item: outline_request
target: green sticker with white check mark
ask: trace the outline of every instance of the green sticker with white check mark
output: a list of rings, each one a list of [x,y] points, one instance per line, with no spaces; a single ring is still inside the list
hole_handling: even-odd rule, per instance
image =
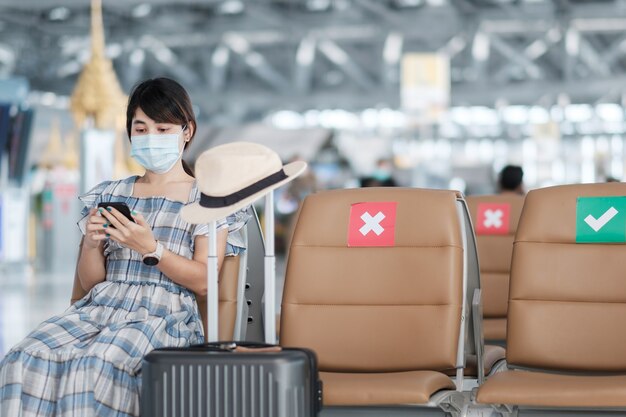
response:
[[[576,215],[576,243],[626,243],[626,196],[618,196],[616,197],[580,197],[577,200]]]

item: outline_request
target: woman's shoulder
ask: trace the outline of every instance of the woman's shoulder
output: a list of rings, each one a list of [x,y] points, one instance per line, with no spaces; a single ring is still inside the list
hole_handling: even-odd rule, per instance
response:
[[[129,193],[136,178],[136,176],[131,176],[126,178],[115,180],[106,180],[99,183],[91,189],[79,197],[82,201],[102,195],[125,195]]]

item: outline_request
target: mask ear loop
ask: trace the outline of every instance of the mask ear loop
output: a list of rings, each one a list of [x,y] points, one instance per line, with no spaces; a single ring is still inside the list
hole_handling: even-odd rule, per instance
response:
[[[186,124],[182,126],[182,132],[184,133],[188,126],[187,124]],[[191,140],[189,139],[184,139],[184,142],[187,143]]]

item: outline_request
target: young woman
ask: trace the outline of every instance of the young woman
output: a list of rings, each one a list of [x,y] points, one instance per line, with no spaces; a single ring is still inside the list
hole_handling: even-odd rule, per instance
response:
[[[189,97],[184,88],[172,80],[160,78],[146,81],[137,86],[130,97],[127,110],[127,129],[131,142],[131,155],[147,169],[144,176],[104,182],[79,198],[85,204],[79,226],[83,234],[77,270],[81,285],[89,293],[62,314],[47,320],[10,351],[0,364],[0,416],[135,416],[139,415],[140,370],[143,356],[155,348],[186,346],[203,341],[202,325],[194,295],[206,293],[206,261],[208,253],[207,226],[185,223],[178,214],[183,206],[201,198],[193,176],[180,157],[194,136],[196,123]],[[218,253],[220,266],[225,252],[228,224],[222,220],[218,225]],[[133,222],[114,208],[106,205],[110,203],[127,203],[132,212]]]

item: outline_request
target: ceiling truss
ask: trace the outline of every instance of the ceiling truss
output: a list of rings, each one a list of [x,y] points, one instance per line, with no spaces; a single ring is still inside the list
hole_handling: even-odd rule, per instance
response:
[[[395,2],[378,0],[329,0],[330,10],[312,11],[304,8],[305,0],[248,0],[238,13],[216,13],[225,1],[180,0],[173,7],[169,1],[105,0],[104,5],[107,51],[126,90],[141,79],[161,75],[175,77],[189,89],[204,114],[232,112],[244,117],[278,109],[341,108],[356,109],[379,106],[400,107],[400,65],[403,52],[429,52],[445,54],[451,59],[452,104],[493,105],[500,103],[549,105],[563,99],[575,102],[621,101],[626,92],[626,5],[620,1],[589,2],[560,0],[526,1],[449,0],[438,7],[424,0],[422,7],[394,7]],[[0,0],[0,75],[26,75],[34,89],[68,95],[83,64],[88,60],[89,12],[82,0],[64,0],[65,17],[57,21],[59,14],[37,0]]]

